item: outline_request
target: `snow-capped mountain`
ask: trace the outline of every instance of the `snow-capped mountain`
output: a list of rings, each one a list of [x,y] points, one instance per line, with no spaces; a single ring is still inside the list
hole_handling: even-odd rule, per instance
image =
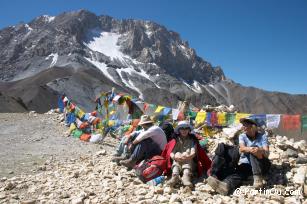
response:
[[[44,111],[55,105],[57,93],[65,93],[78,104],[89,111],[94,107],[93,100],[100,92],[108,91],[114,86],[117,92],[124,92],[142,99],[147,102],[171,107],[175,107],[179,100],[188,100],[196,106],[224,104],[228,105],[233,104],[237,105],[240,111],[259,113],[300,113],[307,112],[307,106],[303,104],[307,98],[306,94],[299,96],[265,91],[253,88],[243,87],[226,78],[220,67],[214,67],[209,63],[197,56],[195,50],[189,47],[188,43],[180,38],[179,34],[153,22],[137,20],[118,20],[108,16],[99,16],[84,10],[73,12],[67,12],[54,17],[46,16],[41,16],[26,24],[21,24],[0,30],[0,62],[1,78],[0,89],[1,95],[4,107],[9,107],[9,101],[14,100],[25,109],[31,110]]]

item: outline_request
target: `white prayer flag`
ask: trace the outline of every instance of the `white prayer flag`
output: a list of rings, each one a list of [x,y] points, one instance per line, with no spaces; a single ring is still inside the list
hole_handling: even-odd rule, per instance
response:
[[[278,114],[268,114],[266,115],[267,123],[267,128],[271,128],[270,129],[274,128],[278,128],[280,121],[280,115]]]
[[[172,114],[173,120],[177,120],[178,116],[180,112],[179,109],[172,109]]]

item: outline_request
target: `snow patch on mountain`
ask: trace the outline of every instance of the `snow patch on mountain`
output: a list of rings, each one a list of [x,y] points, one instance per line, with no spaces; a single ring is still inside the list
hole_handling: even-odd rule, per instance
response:
[[[153,32],[152,32],[150,27],[147,22],[145,25],[146,30],[145,31],[145,32],[149,38],[151,36]]]
[[[55,18],[55,16],[53,16],[43,15],[45,21],[49,23],[53,21]]]
[[[186,56],[189,60],[190,56],[187,49],[184,45],[179,45],[177,46],[185,56]]]
[[[202,93],[202,91],[200,87],[198,82],[196,81],[193,82],[193,85],[188,84],[185,80],[181,79],[181,80],[183,83],[185,85],[191,90],[194,92],[198,93]]]
[[[116,69],[117,72],[121,78],[122,81],[125,85],[127,87],[133,90],[134,90],[140,94],[139,97],[142,98],[143,98],[143,94],[141,90],[135,86],[133,82],[128,78],[128,80],[123,77],[123,73],[126,73],[127,74],[126,70],[127,72],[128,70],[128,74],[130,74],[129,72],[133,73],[132,72],[131,69],[127,70],[128,69],[121,70],[123,69]]]
[[[113,77],[111,74],[109,74],[107,65],[104,63],[92,60],[90,58],[86,58],[85,56],[86,61],[87,60],[100,70],[101,70],[102,73],[108,78],[115,83],[118,84],[118,83]]]
[[[194,80],[193,82],[193,86],[196,88],[194,90],[199,93],[202,93],[201,86],[200,88],[200,83],[199,82]]]
[[[120,35],[116,33],[105,32],[101,32],[101,30],[95,29],[89,32],[87,37],[88,41],[83,44],[93,51],[101,52],[99,53],[101,53],[112,58],[113,59],[117,59],[121,61],[125,61],[124,60],[125,55],[120,51],[120,47],[117,43],[118,39],[121,35]]]
[[[59,56],[58,53],[52,53],[46,57],[45,60],[49,60],[50,58],[51,57],[52,57],[52,61],[49,67],[51,67],[55,65],[57,61]]]
[[[32,29],[34,28],[32,28],[27,24],[25,24],[25,27],[30,31],[34,30]]]

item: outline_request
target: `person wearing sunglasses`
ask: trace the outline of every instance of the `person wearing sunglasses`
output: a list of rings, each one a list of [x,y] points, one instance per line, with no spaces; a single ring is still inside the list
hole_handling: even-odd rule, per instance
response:
[[[203,172],[209,168],[211,164],[211,161],[206,154],[204,150],[200,146],[198,140],[192,132],[193,128],[188,121],[180,121],[175,129],[175,139],[172,139],[166,146],[161,155],[167,160],[167,167],[165,172],[166,176],[171,174],[171,179],[166,183],[170,186],[174,186],[181,181],[184,186],[192,187],[192,176],[194,173],[198,173],[198,176],[201,176]],[[182,177],[180,178],[181,173]]]

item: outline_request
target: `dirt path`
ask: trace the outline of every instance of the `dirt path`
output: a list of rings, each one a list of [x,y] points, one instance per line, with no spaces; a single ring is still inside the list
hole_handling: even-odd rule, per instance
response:
[[[47,161],[58,160],[71,159],[79,157],[83,155],[88,155],[101,150],[102,145],[88,143],[69,137],[64,136],[68,128],[59,123],[58,117],[61,115],[34,114],[22,113],[0,113],[0,177],[11,177],[15,175],[35,173],[40,166]],[[112,145],[104,145],[107,151],[112,151]]]

